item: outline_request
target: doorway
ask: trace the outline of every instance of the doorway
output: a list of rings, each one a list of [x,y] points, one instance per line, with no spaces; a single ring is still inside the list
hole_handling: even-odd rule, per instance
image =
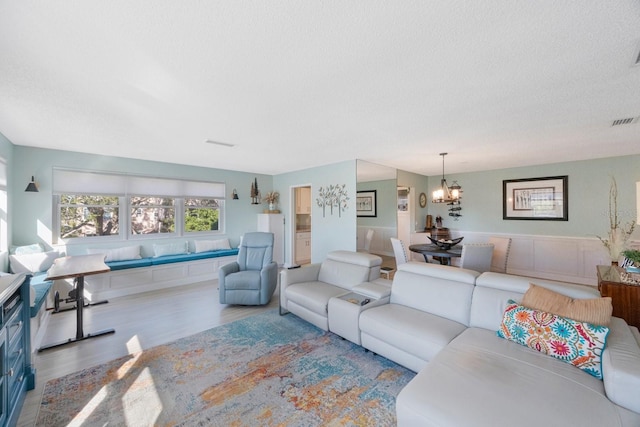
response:
[[[292,264],[297,265],[302,265],[311,263],[312,218],[311,199],[311,185],[295,186],[292,190],[293,226],[294,229],[292,247],[293,247],[292,256]]]

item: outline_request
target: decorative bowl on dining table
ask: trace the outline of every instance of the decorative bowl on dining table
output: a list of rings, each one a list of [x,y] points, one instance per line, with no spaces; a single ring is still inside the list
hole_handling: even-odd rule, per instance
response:
[[[431,242],[437,246],[442,249],[447,250],[458,244],[462,241],[464,237],[461,237],[453,239],[445,239],[443,238],[439,239],[435,239],[429,236],[427,236]]]

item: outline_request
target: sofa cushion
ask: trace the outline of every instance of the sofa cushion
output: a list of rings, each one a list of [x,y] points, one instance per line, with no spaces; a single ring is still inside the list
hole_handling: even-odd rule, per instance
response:
[[[343,288],[319,281],[298,283],[290,285],[286,288],[286,295],[287,299],[319,315],[326,317],[327,313],[328,302],[330,298],[346,294],[348,291]]]
[[[568,364],[512,342],[498,338],[493,331],[477,328],[469,328],[457,337],[427,364],[399,394],[396,403],[398,425],[491,427],[500,426],[538,427],[542,425],[575,426],[626,426],[640,425],[640,414],[632,413],[614,404],[605,396],[603,382]]]
[[[522,299],[521,304],[532,309],[540,310],[582,322],[592,323],[591,324],[608,326],[610,322],[613,309],[611,297],[606,297],[590,299],[575,299],[534,284],[532,283]]]
[[[363,311],[360,316],[359,325],[362,332],[373,336],[377,339],[385,342],[398,349],[408,353],[426,362],[430,360],[439,352],[453,339],[466,329],[465,325],[442,317],[398,304],[387,304]]]
[[[607,345],[602,358],[603,379],[607,397],[615,403],[640,414],[640,399],[637,394],[640,389],[640,342],[636,341],[632,330],[623,319],[612,317],[610,325],[610,332],[607,338]]]
[[[369,277],[369,267],[356,264],[352,264],[340,261],[330,259],[326,259],[321,265],[318,276],[318,281],[341,287],[346,289],[350,289],[354,286],[367,281]]]
[[[601,358],[609,328],[605,326],[580,322],[540,310],[532,309],[518,304],[512,300],[510,300],[504,314],[503,322],[497,332],[497,336],[506,339],[569,363],[602,380]]]
[[[475,280],[480,273],[473,271],[447,266],[414,262],[409,262],[399,266],[393,281],[391,296],[391,303],[402,305],[449,319],[465,325],[469,324],[469,313]]]

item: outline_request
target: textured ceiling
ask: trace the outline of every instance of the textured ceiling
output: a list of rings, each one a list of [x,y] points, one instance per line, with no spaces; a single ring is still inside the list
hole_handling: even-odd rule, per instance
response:
[[[358,158],[426,175],[441,174],[442,161],[438,154],[447,150],[446,174],[640,153],[640,123],[611,127],[613,119],[640,117],[640,66],[634,65],[640,49],[640,2],[636,0],[594,1],[399,0],[325,1],[170,1],[166,0],[114,1],[0,1],[0,132],[17,145],[69,150],[269,174],[276,174]],[[207,139],[236,145],[232,148],[204,143]]]

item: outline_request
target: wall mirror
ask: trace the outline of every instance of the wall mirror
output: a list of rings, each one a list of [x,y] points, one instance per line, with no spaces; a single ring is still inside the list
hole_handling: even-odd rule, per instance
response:
[[[367,250],[372,253],[389,256],[393,256],[393,251],[389,238],[397,236],[397,169],[361,160],[357,160],[356,166],[357,174],[357,191],[363,194],[370,194],[375,190],[376,200],[376,215],[369,217],[357,216],[357,249],[361,251]],[[368,233],[371,237],[369,242],[367,238]]]

